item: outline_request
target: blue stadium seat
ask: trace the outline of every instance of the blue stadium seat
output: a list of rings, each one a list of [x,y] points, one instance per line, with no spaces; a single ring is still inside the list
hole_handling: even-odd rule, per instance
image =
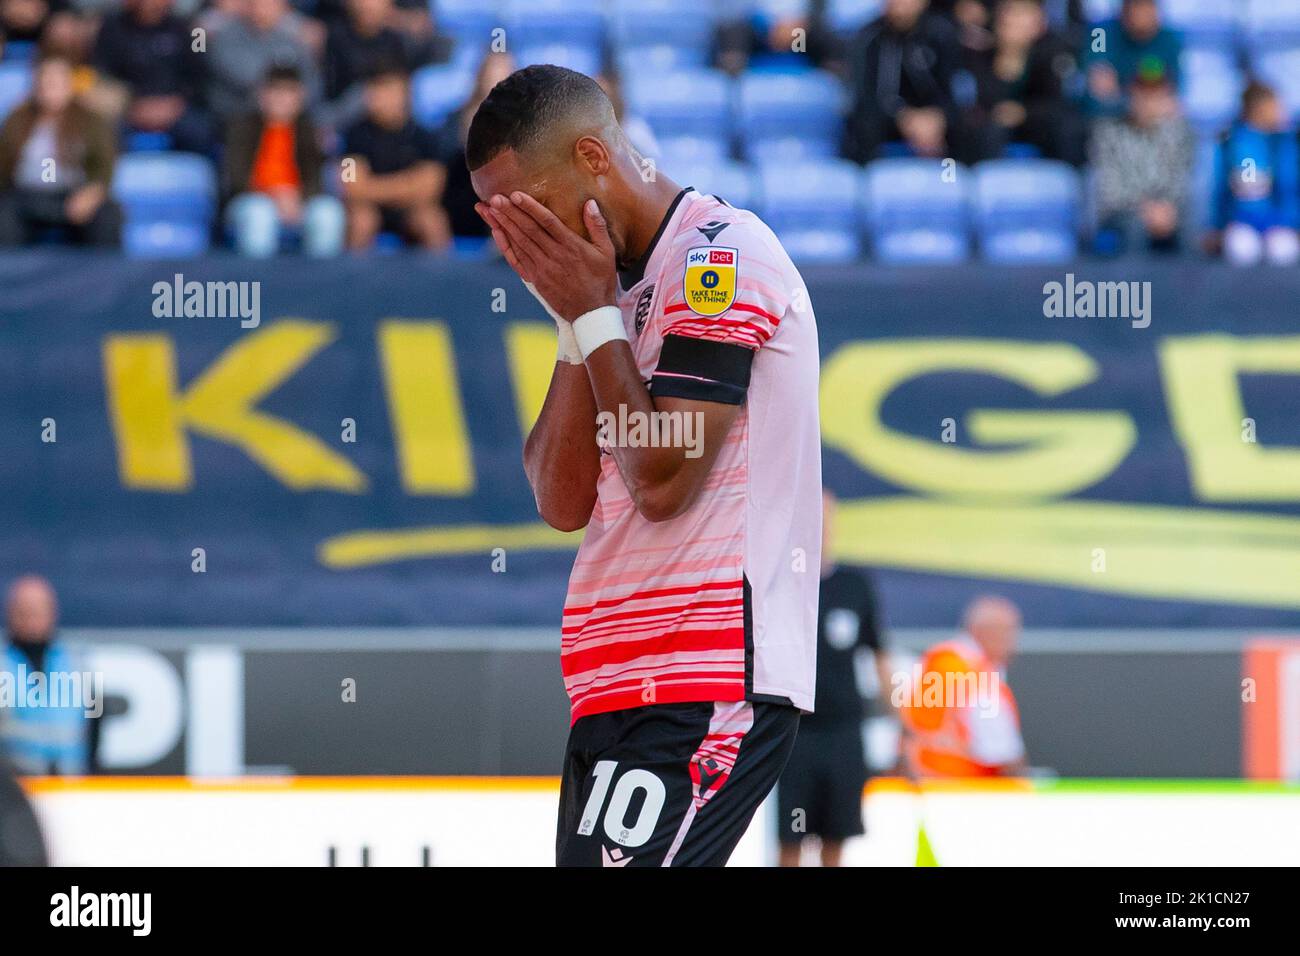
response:
[[[703,69],[686,69],[664,75],[636,74],[626,78],[623,91],[629,110],[639,115],[649,123],[656,136],[690,136],[729,139],[731,132],[731,81],[722,71]]]
[[[859,196],[859,167],[845,160],[806,160],[798,164],[774,163],[761,166],[759,173],[761,208],[764,219],[777,235],[791,258],[800,263],[838,263],[854,261],[861,255]]]
[[[198,256],[206,252],[210,241],[216,196],[216,176],[211,161],[199,155],[182,153],[141,153],[122,155],[116,166],[112,187],[113,196],[122,206],[125,218],[123,245],[128,256],[144,258],[169,258]]]
[[[1255,53],[1254,66],[1260,78],[1274,87],[1278,92],[1286,106],[1292,120],[1300,120],[1300,48],[1270,50]]]
[[[0,123],[28,96],[32,80],[31,70],[28,64],[19,62],[9,62],[0,63]]]
[[[6,63],[34,63],[37,58],[38,50],[38,45],[35,41],[27,40],[9,40],[3,47],[3,58]]]
[[[710,61],[713,43],[716,11],[713,4],[690,0],[613,0],[610,26],[615,48],[620,51],[620,68],[624,76],[648,72],[652,69],[691,67],[705,67]]]
[[[658,138],[659,150],[656,161],[661,168],[667,168],[671,166],[694,165],[713,162],[722,162],[728,158],[728,145],[725,140],[715,137],[679,136]]]
[[[444,34],[453,37],[457,42],[458,51],[463,48],[485,51],[492,38],[492,30],[504,26],[504,20],[499,4],[493,0],[430,0],[431,14],[438,30]]]
[[[876,259],[891,264],[955,263],[966,260],[970,256],[969,199],[971,173],[963,167],[953,167],[951,176],[944,176],[944,167],[936,160],[913,158],[878,159],[868,165],[862,175],[864,217]]]
[[[975,224],[983,256],[990,261],[1014,263],[1056,263],[1072,259],[1077,252],[1081,193],[1078,173],[1066,163],[1049,160],[997,160],[981,164],[975,169],[974,208]]]
[[[1300,45],[1300,4],[1293,0],[1239,0],[1244,4],[1243,23],[1248,43],[1252,50],[1260,51],[1281,49]]]
[[[694,49],[673,47],[669,42],[626,48],[614,45],[614,59],[618,74],[625,83],[634,79],[649,79],[682,70],[697,70],[708,67],[707,57],[700,57]]]
[[[505,9],[505,19],[511,48],[517,50],[538,46],[556,44],[584,48],[599,59],[605,40],[606,23],[598,5],[586,0],[508,0]]]
[[[170,133],[157,131],[132,131],[124,135],[122,141],[123,152],[164,152],[173,149],[173,141]]]
[[[799,74],[765,73],[744,75],[740,80],[738,127],[745,154],[756,161],[793,160],[827,157],[836,155],[841,133],[844,92],[838,80],[824,71],[807,71]]]
[[[1238,112],[1243,81],[1231,55],[1225,51],[1209,48],[1188,47],[1181,53],[1182,99],[1189,120],[1203,133],[1213,133],[1221,131],[1231,124]]]
[[[598,47],[560,43],[551,43],[518,47],[516,59],[518,65],[551,64],[568,68],[593,77],[601,74],[602,54]]]
[[[1161,0],[1163,22],[1168,26],[1181,32],[1189,46],[1212,46],[1226,51],[1231,45],[1238,26],[1238,11],[1242,0]]]
[[[1121,0],[1083,0],[1083,10],[1088,22],[1095,23],[1115,17],[1119,12]]]
[[[428,65],[420,68],[412,75],[411,90],[412,114],[417,123],[426,128],[435,129],[442,125],[448,116],[459,108],[471,93],[475,79],[474,71],[465,64],[449,63]]]
[[[754,176],[749,166],[732,161],[663,165],[664,172],[680,185],[693,187],[702,194],[715,196],[738,208],[749,208],[755,201]]]

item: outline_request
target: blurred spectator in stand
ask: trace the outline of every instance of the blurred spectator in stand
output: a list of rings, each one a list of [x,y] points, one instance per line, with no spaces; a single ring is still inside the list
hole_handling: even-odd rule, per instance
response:
[[[960,51],[954,26],[948,20],[927,10],[928,0],[887,0],[883,16],[867,26],[851,43],[848,55],[852,104],[846,122],[845,155],[861,164],[877,157],[883,145],[901,140],[907,150],[919,156],[936,157],[965,154],[952,87],[959,65]]]
[[[798,736],[778,786],[778,840],[781,866],[799,866],[804,838],[819,838],[822,866],[840,866],[844,841],[864,833],[862,814],[863,791],[868,775],[862,730],[867,707],[858,689],[856,666],[859,651],[868,651],[872,655],[880,697],[887,702],[892,685],[889,667],[881,641],[875,593],[870,577],[862,570],[837,565],[833,555],[837,501],[828,490],[823,495],[823,531],[816,673],[816,711],[801,718]]]
[[[986,50],[991,48],[997,0],[931,0],[931,10],[951,18],[958,28],[962,45],[972,50]],[[1085,0],[1040,0],[1050,26],[1076,48],[1081,43],[1087,22]]]
[[[0,31],[6,36],[6,57],[12,59],[34,59],[36,50],[47,25],[53,15],[66,9],[66,0],[0,0]]]
[[[216,138],[212,120],[198,102],[202,81],[203,54],[195,52],[189,24],[173,12],[174,0],[126,0],[122,10],[108,15],[100,28],[92,59],[101,75],[101,82],[118,85],[124,105],[125,135],[155,134],[163,138],[160,147],[205,154],[211,152]]]
[[[1049,31],[1041,0],[1000,0],[994,19],[993,46],[986,52],[970,54],[969,63],[977,84],[977,105],[972,118],[985,140],[980,153],[985,158],[1001,157],[1008,143],[1027,143],[1046,158],[1061,159],[1078,166],[1084,162],[1085,130],[1076,106],[1067,98],[1066,87],[1078,67],[1074,56],[1064,39]]]
[[[347,216],[347,247],[357,251],[369,249],[380,232],[394,233],[427,249],[443,250],[451,243],[451,231],[441,201],[447,177],[435,135],[417,125],[411,117],[409,99],[409,77],[399,64],[380,64],[365,84],[366,117],[344,133],[345,163],[341,180]]]
[[[424,63],[431,59],[446,60],[452,51],[452,39],[436,32],[430,12],[430,0],[391,0],[385,15],[385,26],[397,31],[407,45],[406,55],[417,62]],[[319,0],[314,4],[312,15],[323,22],[328,29],[348,20],[349,0]]]
[[[449,59],[455,45],[452,38],[440,34],[436,31],[428,0],[395,0],[390,17],[392,25],[403,34],[412,50],[421,51],[419,55],[442,61]]]
[[[440,158],[446,170],[446,183],[442,198],[442,204],[448,218],[451,231],[456,237],[473,238],[486,238],[490,234],[487,225],[475,211],[478,199],[473,189],[465,159],[465,143],[469,125],[480,104],[494,86],[515,71],[516,65],[512,56],[505,52],[487,53],[480,64],[472,91],[460,108],[448,118],[439,133]]]
[[[93,40],[97,19],[83,15],[67,0],[0,0],[0,34],[6,37],[4,58],[9,61],[35,63],[41,56],[58,56],[67,60],[73,67],[73,91],[87,107],[94,109],[97,104],[82,97],[94,85],[95,73],[86,63]]]
[[[1092,145],[1099,230],[1096,240],[1097,253],[1111,254],[1143,248],[1158,252],[1173,252],[1180,248],[1194,160],[1195,144],[1193,130],[1182,116],[1172,83],[1165,76],[1155,75],[1139,79],[1130,87],[1128,116],[1122,119],[1101,119],[1096,125]]]
[[[927,650],[919,667],[920,687],[905,685],[894,688],[905,729],[905,748],[910,774],[914,777],[962,777],[1017,776],[1025,772],[1025,753],[1016,701],[1006,681],[1006,668],[1015,652],[1021,628],[1021,616],[1014,604],[1001,597],[987,596],[976,599],[964,613],[962,634]]]
[[[14,110],[0,129],[0,246],[24,245],[57,231],[76,244],[115,246],[120,241],[121,213],[109,194],[116,151],[114,136],[107,123],[74,100],[72,64],[60,56],[43,57],[36,70],[31,97]]]
[[[1178,85],[1182,40],[1178,33],[1163,27],[1157,0],[1123,0],[1119,18],[1101,23],[1091,31],[1085,42],[1084,62],[1088,108],[1095,115],[1119,116],[1125,112],[1125,93],[1140,76],[1163,75],[1176,89]]]
[[[94,769],[98,717],[88,716],[83,677],[85,668],[57,637],[57,600],[53,589],[47,580],[33,575],[20,578],[11,585],[6,598],[6,642],[0,646],[0,667],[15,685],[21,679],[26,687],[33,687],[32,675],[45,674],[46,695],[0,708],[0,750],[20,773],[37,775],[52,774],[82,775]],[[72,701],[56,695],[55,686],[66,688],[82,685],[83,695]],[[50,679],[53,674],[60,678],[57,682]]]
[[[305,86],[309,104],[314,104],[319,100],[320,82],[316,59],[323,28],[290,8],[286,0],[240,0],[240,5],[212,11],[203,19],[208,31],[206,46],[208,104],[222,121],[244,114],[255,101],[258,87],[266,73],[272,66],[291,66],[297,70]]]
[[[1241,117],[1218,146],[1212,202],[1214,227],[1218,232],[1212,239],[1211,248],[1221,247],[1225,258],[1235,265],[1253,265],[1265,259],[1276,265],[1292,265],[1300,260],[1300,241],[1296,234],[1300,223],[1300,152],[1294,132],[1287,129],[1285,108],[1275,90],[1255,80],[1243,92]]]
[[[417,50],[393,24],[395,8],[392,0],[346,0],[346,16],[329,23],[324,62],[324,84],[327,106],[325,117],[331,125],[341,128],[352,124],[364,114],[364,80],[381,63],[403,64],[408,73],[429,61],[433,53],[428,43]]]
[[[225,220],[233,232],[236,249],[245,256],[270,257],[280,250],[284,233],[300,234],[303,251],[312,256],[338,255],[343,245],[344,215],[341,201],[322,190],[322,172],[325,158],[320,148],[317,129],[305,113],[306,94],[300,77],[293,67],[274,67],[267,73],[258,92],[258,112],[232,121],[228,126],[222,169],[223,194],[229,201]]]
[[[840,72],[843,68],[843,41],[825,22],[828,0],[760,0],[752,14],[722,20],[717,27],[717,62],[719,67],[735,76],[751,66],[778,66],[789,62],[797,67],[814,66]]]

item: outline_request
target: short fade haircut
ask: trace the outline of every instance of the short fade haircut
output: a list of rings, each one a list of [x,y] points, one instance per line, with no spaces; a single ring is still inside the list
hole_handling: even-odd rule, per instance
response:
[[[569,116],[580,114],[613,116],[612,104],[597,82],[584,74],[555,65],[534,65],[518,70],[497,84],[478,107],[468,131],[466,149],[466,164],[470,170],[478,169],[506,149],[522,152],[536,145],[546,133]]]

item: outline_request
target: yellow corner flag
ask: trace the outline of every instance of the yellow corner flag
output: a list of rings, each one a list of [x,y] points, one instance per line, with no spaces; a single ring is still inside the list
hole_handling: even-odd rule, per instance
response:
[[[931,845],[923,821],[918,824],[916,857],[915,862],[915,867],[935,867],[939,866]]]

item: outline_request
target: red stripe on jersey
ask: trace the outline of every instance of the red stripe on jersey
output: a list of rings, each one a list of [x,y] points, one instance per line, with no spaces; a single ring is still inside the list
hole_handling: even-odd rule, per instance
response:
[[[631,601],[678,595],[705,590],[741,589],[743,585],[741,578],[730,581],[706,582],[677,587],[636,591],[624,596],[601,600],[587,606],[565,607],[564,615],[588,613],[600,607],[616,606]]]
[[[674,654],[695,651],[719,651],[744,649],[744,626],[734,626],[729,628],[711,628],[698,631],[682,630],[652,634],[643,638],[607,643],[588,649],[577,647],[567,650],[563,666],[564,673],[569,675],[582,673],[607,664],[618,665],[630,663],[641,658],[670,650]],[[653,645],[663,645],[657,650]],[[676,663],[688,663],[684,660]]]

